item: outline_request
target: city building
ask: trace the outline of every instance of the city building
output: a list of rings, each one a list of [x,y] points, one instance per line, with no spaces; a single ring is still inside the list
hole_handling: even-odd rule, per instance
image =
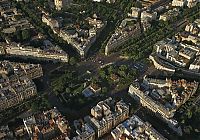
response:
[[[112,3],[110,4],[115,3],[116,0],[106,0],[107,3]]]
[[[95,13],[92,17],[88,17],[83,21],[84,25],[80,25],[68,24],[62,27],[61,26],[61,19],[57,18],[59,19],[51,18],[47,13],[42,16],[42,21],[50,27],[53,31],[56,34],[69,44],[74,48],[76,49],[76,50],[82,58],[84,58],[92,45],[94,44],[96,40],[99,36],[101,32],[105,27],[107,25],[107,21],[102,21]]]
[[[79,27],[80,28],[78,28],[74,26],[73,25],[62,29],[60,29],[59,33],[58,31],[58,35],[74,47],[80,55],[81,57],[85,57],[87,53],[90,48],[94,43],[102,30],[103,30],[107,23],[106,21],[104,22],[97,17],[95,13],[93,16],[94,17],[90,17],[86,18],[86,21],[89,25],[89,29],[83,29]]]
[[[0,139],[3,140],[7,140],[15,138],[13,136],[13,132],[11,131],[7,125],[5,126],[0,126]]]
[[[114,82],[119,82],[120,78],[119,75],[115,74],[111,74],[110,77],[110,79]]]
[[[199,72],[200,70],[200,56],[197,56],[195,60],[190,64],[189,69],[195,72]]]
[[[52,140],[56,139],[61,140],[69,140],[69,134],[70,128],[68,122],[55,107],[53,109],[39,113],[33,115],[23,119],[24,125],[28,133],[30,138],[33,140]]]
[[[117,102],[110,97],[110,98],[107,99],[98,103],[98,104],[91,109],[91,115],[93,116],[89,116],[85,117],[85,121],[95,130],[95,133],[96,139],[102,137],[102,136],[110,131],[111,131],[111,129],[119,124],[123,121],[128,118],[129,114],[129,106],[127,105],[122,101]]]
[[[23,2],[21,1],[25,2],[29,2],[29,0],[15,0],[18,2]]]
[[[185,31],[193,35],[198,36],[200,37],[200,19],[196,19],[193,23],[189,23],[187,26],[186,24]]]
[[[140,16],[141,20],[141,27],[144,32],[148,30],[151,26],[151,23],[152,21],[157,19],[157,13],[158,12],[154,11],[145,10],[141,12],[141,18]]]
[[[143,31],[145,32],[151,27],[151,23],[147,21],[142,21],[142,23],[141,23]]]
[[[54,0],[54,2],[56,10],[60,10],[65,6],[69,5],[72,1],[73,0]]]
[[[91,83],[88,87],[83,90],[82,93],[85,97],[89,97],[95,95],[100,95],[97,93],[100,93],[102,89],[101,86],[95,83]]]
[[[91,83],[89,86],[89,87],[94,93],[98,93],[102,90],[101,89],[100,85],[99,85],[95,83]]]
[[[84,97],[88,98],[86,97],[90,97],[94,95],[95,95],[95,94],[91,88],[89,87],[85,88],[82,92],[82,93],[84,96]]]
[[[152,127],[150,123],[146,122],[143,122],[138,116],[134,115],[132,117],[120,124],[113,130],[111,132],[112,136],[114,140],[125,140],[123,139],[130,140],[149,140],[166,140],[166,138],[165,138]]]
[[[14,70],[15,74],[20,75],[22,75],[24,72],[26,76],[31,79],[35,79],[43,76],[43,72],[42,67],[40,64],[33,64],[17,63],[12,63]],[[22,73],[21,73],[18,71],[22,71]]]
[[[119,27],[116,29],[114,35],[113,33],[107,44],[105,50],[105,55],[109,55],[110,52],[115,51],[122,45],[131,38],[137,37],[141,34],[141,30],[140,25],[139,23],[135,23],[133,19],[124,19]]]
[[[200,44],[200,37],[196,35],[192,34],[191,34],[188,32],[184,32],[180,33],[175,37],[182,41],[191,42],[195,45],[199,46]]]
[[[172,2],[172,6],[181,7],[183,7],[187,5],[187,0],[173,0]]]
[[[92,0],[95,2],[106,2],[111,4],[116,2],[115,1],[115,0]]]
[[[13,42],[9,44],[3,43],[0,44],[0,55],[13,56],[15,56],[25,58],[32,58],[42,60],[46,60],[56,62],[68,62],[68,55],[58,47],[57,46],[53,46],[49,41],[45,41],[44,49],[36,48],[35,48],[31,46],[25,46],[21,44],[16,44],[18,43]]]
[[[78,134],[75,138],[74,136],[72,140],[95,140],[95,132],[93,128],[87,123],[80,122],[76,120],[74,122],[76,130],[77,135]]]
[[[140,83],[136,81],[129,87],[129,93],[133,98],[137,100],[144,106],[148,108],[157,115],[161,118],[174,130],[180,135],[182,135],[182,132],[176,120],[173,119],[174,115],[174,114],[179,107],[183,104],[197,91],[198,85],[199,83],[195,81],[193,82],[186,81],[185,79],[176,80],[168,79],[160,79],[150,78],[146,76],[145,76],[142,83]]]
[[[36,86],[32,80],[40,77],[43,76],[43,73],[41,65],[37,64],[32,64],[20,63],[5,61],[0,61],[0,111],[4,111],[6,109],[17,105],[28,99],[29,99],[37,94],[37,91]]]
[[[28,78],[25,76],[20,76],[20,77],[14,74],[14,75],[9,76],[3,75],[1,76],[0,81],[1,88],[0,89],[0,111],[2,111],[6,109],[17,105],[28,99],[29,99],[37,94],[37,91],[36,86],[33,81]]]
[[[11,7],[11,2],[7,0],[1,0],[0,3],[0,10],[3,11],[7,9],[10,9]]]
[[[165,4],[165,5],[169,3],[171,1],[163,0],[140,0],[141,3],[143,8],[146,9],[152,9],[153,7],[158,6]]]
[[[199,55],[200,50],[199,46],[193,45],[188,44],[183,42],[180,42],[179,45],[180,47],[186,49],[186,50],[189,49],[193,51],[194,52],[196,52],[196,55]]]
[[[195,20],[194,23],[198,25],[197,26],[200,28],[200,19],[199,18]],[[199,0],[199,2],[200,2],[200,1]]]
[[[51,18],[47,15],[43,14],[45,15],[42,15],[42,22],[46,23],[47,25],[51,27],[51,29],[58,28],[60,27],[59,22],[56,20]]]
[[[199,0],[173,0],[172,2],[172,6],[181,7],[188,6],[186,7],[191,8],[197,5],[198,2],[200,2]]]
[[[198,2],[200,2],[199,0],[187,0],[187,7],[191,8],[197,5]]]
[[[4,28],[0,31],[6,34],[11,34],[17,32],[15,31],[23,30],[27,29],[34,28],[31,23],[26,19],[28,18],[21,17],[22,13],[21,13],[16,9],[18,8],[13,7],[13,6],[10,2],[4,1],[2,1],[0,9],[0,17],[3,17],[1,18],[5,20],[2,20],[2,22],[4,26]]]
[[[166,39],[168,40],[159,41],[159,42],[155,44],[156,54],[159,57],[178,67],[184,67],[189,64],[191,60],[195,57],[198,52],[198,49],[197,49],[191,45],[189,45],[182,43],[173,42],[173,40],[172,40]]]
[[[156,12],[145,11],[141,12],[141,22],[145,22],[145,21],[149,22],[155,20],[156,20],[157,16],[157,12]]]
[[[166,71],[173,74],[174,73],[175,73],[176,66],[173,65],[166,61],[161,60],[163,59],[158,59],[160,58],[156,55],[155,54],[151,54],[149,57],[149,58],[153,63],[156,69]]]
[[[200,40],[200,36],[199,38],[200,30],[200,20],[198,19],[197,19],[192,23],[187,24],[185,28],[185,31],[177,34],[171,39],[167,39],[157,42],[154,46],[154,50],[150,56],[149,57],[150,59],[153,63],[156,69],[166,71],[170,73],[174,73],[176,69],[180,69],[185,70],[186,73],[189,73],[193,75],[198,75],[199,68],[199,64],[198,57],[200,53],[200,46],[199,48]]]
[[[0,74],[11,75],[11,74],[15,74],[19,76],[26,76],[31,79],[35,79],[43,76],[42,66],[39,64],[34,64],[20,63],[5,61],[0,61]]]
[[[128,13],[128,16],[133,18],[138,19],[139,18],[141,13],[141,9],[136,7],[131,7],[131,13]]]
[[[13,21],[10,21],[9,19],[8,24],[4,24],[6,25],[6,28],[5,28],[1,31],[6,34],[10,34],[16,32],[18,30],[23,30],[27,29],[34,28],[27,19],[23,19],[17,20],[17,21],[13,19]]]
[[[173,8],[173,9],[168,11],[163,14],[161,14],[159,20],[168,21],[173,21],[173,18],[178,16],[180,13],[179,9],[175,8]]]
[[[103,2],[105,0],[92,0],[95,2]]]
[[[13,131],[14,135],[14,136],[13,140],[15,138],[18,139],[30,139],[25,127],[24,127],[23,123],[21,124],[20,125],[15,127]]]

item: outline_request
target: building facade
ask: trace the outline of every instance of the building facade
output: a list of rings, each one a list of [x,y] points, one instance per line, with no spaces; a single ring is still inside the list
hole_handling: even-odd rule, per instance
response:
[[[91,110],[91,118],[89,115],[86,119],[87,122],[94,128],[96,136],[96,138],[100,138],[101,137],[105,134],[107,133],[114,127],[129,117],[129,106],[124,103],[123,101],[116,102],[111,98],[109,98],[105,100],[100,102],[94,107]]]

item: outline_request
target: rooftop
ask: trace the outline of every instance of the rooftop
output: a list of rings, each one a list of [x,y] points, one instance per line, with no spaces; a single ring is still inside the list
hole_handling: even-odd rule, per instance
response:
[[[165,138],[160,134],[147,122],[143,122],[138,116],[134,115],[133,116],[116,127],[111,133],[114,139],[117,140],[122,138],[135,139],[144,139],[155,140],[153,139],[162,140],[166,140],[166,138]]]
[[[54,108],[52,109],[47,111],[41,112],[43,113],[38,113],[34,115],[24,119],[24,124],[28,133],[32,138],[35,137],[39,137],[40,134],[45,135],[45,133],[51,133],[56,134],[52,136],[52,139],[64,134],[64,137],[68,137],[69,129],[70,129],[67,121],[60,113],[56,108]],[[58,133],[56,133],[57,130],[61,131]],[[32,127],[33,126],[35,127]]]
[[[139,83],[140,87],[136,87],[134,88],[139,89],[138,94],[136,91],[135,94],[137,95],[142,99],[146,101],[149,105],[149,107],[154,107],[160,110],[160,112],[161,112],[170,118],[172,117],[174,112],[192,96],[196,91],[199,83],[195,81],[191,82],[184,79],[177,80],[167,79],[157,79],[148,77],[144,77],[144,79],[142,83]]]

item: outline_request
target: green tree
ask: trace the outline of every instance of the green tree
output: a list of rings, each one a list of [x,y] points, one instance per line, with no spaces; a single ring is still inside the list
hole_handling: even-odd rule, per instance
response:
[[[30,39],[31,35],[30,36],[30,31],[28,30],[22,30],[21,34],[22,40],[26,40]]]
[[[108,92],[108,88],[107,87],[103,87],[102,89],[102,93],[105,94]]]
[[[71,89],[67,87],[65,90],[66,93],[70,93],[71,91]]]
[[[37,102],[33,102],[31,105],[31,108],[32,112],[37,112],[39,110],[38,103]]]
[[[136,1],[135,6],[135,7],[140,8],[142,8],[142,3],[140,1]]]
[[[21,40],[22,36],[21,38],[21,33],[22,32],[18,31],[16,33],[16,38],[17,40]]]
[[[75,65],[77,61],[75,57],[71,57],[69,61],[70,65]]]
[[[106,78],[106,74],[104,70],[101,69],[99,72],[99,74],[102,78]]]

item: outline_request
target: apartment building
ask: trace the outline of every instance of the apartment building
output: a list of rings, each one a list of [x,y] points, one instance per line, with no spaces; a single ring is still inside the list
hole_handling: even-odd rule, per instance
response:
[[[114,4],[116,0],[106,0],[106,2],[112,4],[113,2]]]
[[[105,50],[105,55],[109,55],[109,53],[116,50],[127,41],[131,38],[134,37],[138,37],[141,33],[141,29],[139,23],[133,24],[134,23],[132,19],[124,19],[121,24],[116,30],[114,34],[113,33],[107,44]],[[128,23],[131,23],[131,22],[133,23],[128,25]]]
[[[180,33],[176,36],[179,40],[189,42],[191,42],[196,45],[200,45],[200,37],[196,35],[186,32],[181,32],[183,33]]]
[[[31,140],[39,139],[40,140],[52,140],[56,139],[63,140],[69,140],[69,134],[70,128],[68,122],[55,107],[53,109],[45,111],[41,113],[38,113],[23,119],[24,125],[28,133]]]
[[[31,79],[35,79],[40,77],[44,75],[43,74],[42,68],[40,64],[32,64],[20,63],[5,61],[0,61],[0,74],[11,75],[11,74],[15,74],[19,76],[26,76]]]
[[[157,42],[154,46],[154,51],[149,57],[150,59],[153,63],[156,69],[162,70],[167,72],[174,73],[176,68],[186,69],[190,73],[197,74],[199,70],[199,64],[198,57],[200,53],[200,46],[199,48],[200,40],[200,36],[199,38],[200,32],[200,20],[196,19],[193,23],[190,23],[186,25],[185,30],[184,32],[179,33],[174,37],[171,39],[167,39]]]
[[[10,34],[16,32],[18,30],[23,30],[27,29],[34,28],[30,22],[25,18],[15,18],[20,16],[23,14],[21,13],[16,9],[18,8],[14,8],[12,4],[10,2],[4,1],[3,0],[2,5],[0,8],[0,17],[1,15],[4,19],[2,23],[4,24],[4,29],[3,27],[2,32],[6,34]]]
[[[187,45],[189,44],[174,42],[173,40],[169,40],[170,39],[166,40],[160,41],[159,42],[155,44],[156,54],[159,57],[178,67],[186,67],[186,64],[187,66],[194,57],[198,54],[199,50],[198,48],[192,45]]]
[[[36,85],[35,85],[33,81],[26,77],[27,76],[20,77],[16,75],[6,76],[7,75],[2,75],[2,76],[0,79],[0,87],[1,85],[0,92],[0,111],[2,111],[8,108],[15,106],[32,97],[36,95],[37,93]]]
[[[95,14],[91,17],[86,18],[84,22],[88,23],[89,24],[88,28],[90,29],[81,28],[79,25],[78,27],[74,25],[68,25],[64,27],[60,28],[60,26],[58,20],[52,18],[47,15],[43,15],[42,17],[42,21],[46,24],[52,28],[53,32],[63,39],[64,40],[69,44],[73,46],[80,55],[81,57],[85,57],[88,51],[92,45],[93,45],[100,33],[104,28],[107,24],[107,21],[104,21],[104,22]]]
[[[129,140],[133,140],[133,139],[137,140],[141,139],[156,140],[168,140],[165,138],[152,127],[150,123],[142,121],[138,116],[134,115],[133,116],[117,126],[114,130],[111,131],[111,134],[114,140],[124,139]]]
[[[65,52],[60,49],[56,47],[52,47],[48,46],[48,47],[44,49],[36,48],[30,46],[26,46],[18,44],[13,42],[14,43],[9,44],[3,43],[0,44],[1,51],[1,55],[15,56],[27,58],[32,58],[42,60],[46,60],[56,62],[68,62],[68,56]]]
[[[74,47],[80,55],[81,57],[85,57],[88,51],[92,45],[96,40],[96,39],[99,35],[102,30],[103,30],[107,23],[106,21],[104,22],[101,20],[94,14],[94,15],[95,16],[86,18],[86,20],[90,26],[90,28],[89,29],[85,29],[79,28],[73,26],[68,27],[65,29],[60,29],[60,32],[59,30],[58,35]]]
[[[43,14],[45,15],[42,15],[42,22],[47,24],[47,25],[51,27],[51,29],[58,28],[60,27],[59,22],[56,20],[51,18],[47,15]]]
[[[141,21],[143,22],[147,21],[148,22],[155,20],[156,20],[157,16],[157,12],[146,11],[142,11],[144,12],[141,12]]]
[[[196,91],[198,87],[198,82],[194,81],[195,82],[189,82],[183,79],[175,81],[174,81],[170,79],[158,79],[150,78],[145,76],[142,84],[140,84],[140,87],[135,87],[137,86],[132,85],[129,91],[131,93],[139,95],[142,99],[144,96],[144,100],[148,101],[148,99],[151,101],[153,101],[152,104],[157,104],[152,106],[156,110],[153,112],[158,112],[160,113],[167,118],[172,118],[174,114],[174,112],[192,96]],[[171,104],[171,105],[165,100],[164,102],[160,103],[157,101],[161,101],[167,94],[171,96],[173,101]],[[182,87],[182,90],[180,91],[179,92],[178,87]],[[134,91],[139,90],[138,94],[134,92]],[[140,88],[144,88],[146,90],[140,90]],[[160,108],[160,111],[157,111],[157,109],[159,110]],[[147,103],[150,104],[151,104],[151,102]],[[132,89],[134,90],[133,92]]]
[[[133,18],[138,19],[139,18],[141,13],[141,9],[136,7],[131,7],[131,13],[128,13],[128,16]]]
[[[173,0],[172,2],[172,6],[181,7],[187,6],[187,7],[191,8],[195,6],[196,6],[199,1],[200,0]]]
[[[1,0],[0,3],[0,7],[1,11],[3,11],[7,9],[10,9],[11,7],[11,2],[7,0]]]
[[[116,102],[111,98],[109,98],[105,100],[100,102],[94,107],[91,110],[91,115],[93,116],[89,116],[85,118],[86,122],[88,122],[93,128],[95,130],[96,138],[100,138],[101,137],[105,134],[109,132],[112,128],[116,126],[123,121],[128,118],[129,114],[129,106],[124,103],[123,101]]]
[[[195,72],[199,72],[200,70],[200,56],[197,56],[194,61],[190,64],[189,69]]]
[[[148,108],[166,122],[169,126],[170,127],[180,135],[182,135],[182,131],[180,127],[178,125],[177,121],[173,119],[174,115],[174,114],[179,107],[183,104],[197,91],[198,85],[199,83],[195,81],[193,82],[186,81],[185,79],[181,79],[176,81],[175,80],[167,79],[160,79],[150,78],[145,76],[143,82],[141,83],[137,82],[137,81],[130,85],[129,90],[129,94],[135,99],[139,101],[142,105],[143,106]]]
[[[2,140],[13,139],[14,137],[13,136],[13,132],[9,129],[8,125],[4,125],[6,126],[0,126],[0,139]]]
[[[74,136],[72,140],[95,140],[95,132],[93,128],[87,123],[82,124],[80,123],[78,127],[75,128],[77,128],[76,133],[78,134],[75,138]]]
[[[172,2],[172,6],[181,7],[183,7],[187,5],[187,0],[173,0]]]
[[[200,2],[199,0],[187,0],[187,7],[191,8],[197,5],[198,2]]]
[[[104,2],[104,1],[110,4],[115,3],[115,0],[92,0],[95,2]]]
[[[54,0],[54,2],[56,10],[60,10],[65,6],[69,5],[72,1],[73,0]]]
[[[200,19],[196,19],[193,23],[189,23],[187,26],[186,24],[185,31],[193,35],[200,37]]]
[[[34,64],[18,63],[12,63],[14,62],[10,63],[13,65],[14,73],[20,76],[25,75],[29,78],[31,79],[35,79],[43,76],[43,72],[42,67],[40,64]]]
[[[175,71],[176,67],[173,65],[167,62],[162,60],[163,59],[159,59],[159,57],[157,55],[153,54],[152,53],[149,57],[149,59],[153,62],[154,66],[156,69],[166,71],[173,74]]]
[[[163,14],[160,15],[159,20],[168,21],[172,21],[173,19],[173,18],[178,16],[180,12],[179,9],[175,8],[174,8],[173,9],[168,11]]]

